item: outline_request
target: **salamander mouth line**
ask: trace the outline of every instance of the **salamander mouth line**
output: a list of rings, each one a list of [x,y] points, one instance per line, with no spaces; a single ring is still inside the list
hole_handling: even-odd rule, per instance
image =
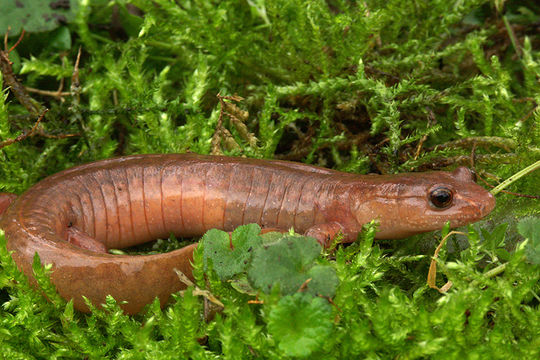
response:
[[[468,199],[458,194],[456,194],[456,198],[460,199],[460,200],[468,203],[468,205],[480,212],[480,215],[482,216],[486,215],[484,214],[485,206],[480,202],[476,202],[471,199]]]

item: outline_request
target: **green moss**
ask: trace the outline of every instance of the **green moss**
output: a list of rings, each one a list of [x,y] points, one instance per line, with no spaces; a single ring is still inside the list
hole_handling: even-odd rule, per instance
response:
[[[18,79],[26,86],[55,92],[61,83],[70,94],[59,98],[30,92],[30,97],[50,109],[36,135],[0,149],[0,190],[20,193],[45,176],[80,163],[124,154],[191,151],[204,154],[217,150],[212,141],[221,110],[217,94],[242,96],[242,101],[225,100],[248,112],[241,128],[225,115],[222,126],[231,134],[217,142],[224,154],[266,158],[286,158],[359,173],[388,173],[449,168],[473,163],[478,175],[495,184],[540,159],[540,38],[536,29],[540,9],[534,0],[507,2],[481,0],[453,2],[437,0],[431,2],[314,0],[184,1],[99,1],[80,1],[71,23],[50,32],[28,34],[11,54]],[[450,241],[448,251],[442,253],[439,268],[454,285],[445,296],[427,288],[425,280],[435,240],[432,233],[403,241],[374,243],[370,232],[360,242],[337,250],[334,258],[317,260],[335,268],[340,282],[332,305],[333,327],[321,346],[313,346],[313,358],[383,358],[504,357],[537,358],[540,347],[539,267],[526,261],[532,250],[523,246],[516,225],[524,215],[539,215],[538,200],[499,193],[493,217]],[[162,312],[154,302],[143,315],[128,317],[121,314],[113,299],[90,315],[79,314],[57,297],[47,281],[47,270],[36,267],[40,285],[54,302],[48,303],[40,293],[32,291],[1,244],[0,341],[5,358],[141,358],[216,358],[277,358],[285,355],[279,341],[268,329],[268,320],[282,299],[278,293],[261,294],[264,305],[246,303],[253,298],[220,281],[214,272],[204,275],[203,254],[195,253],[196,286],[209,288],[225,305],[225,311],[207,323],[202,298],[190,289]],[[30,130],[38,116],[24,108],[7,88],[0,97],[0,142]],[[537,170],[514,183],[506,190],[537,196],[540,174]],[[82,51],[77,84],[71,81],[79,47]]]

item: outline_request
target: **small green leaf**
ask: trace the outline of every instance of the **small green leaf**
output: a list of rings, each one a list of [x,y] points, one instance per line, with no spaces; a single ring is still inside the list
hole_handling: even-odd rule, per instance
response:
[[[70,50],[72,42],[70,32],[67,26],[61,26],[53,31],[51,34],[50,45],[54,48],[58,50]]]
[[[371,222],[363,225],[362,230],[358,235],[362,250],[367,252],[373,245],[374,239],[379,226],[379,220],[372,220]]]
[[[254,296],[257,295],[257,291],[251,286],[245,274],[243,274],[243,275],[230,281],[231,286],[238,292]]]
[[[132,37],[137,37],[139,32],[140,32],[141,26],[143,22],[143,18],[139,16],[134,15],[129,11],[127,10],[125,6],[119,6],[119,20],[127,34]]]
[[[482,228],[481,233],[483,238],[486,243],[487,247],[490,251],[494,251],[500,247],[504,246],[506,231],[508,224],[506,223],[499,224],[490,232]]]
[[[203,237],[201,241],[203,244],[203,258],[206,269],[209,258],[212,262],[213,268],[221,280],[229,279],[245,270],[251,258],[251,252],[253,248],[260,244],[261,240],[258,234],[260,233],[260,227],[255,224],[248,224],[237,228],[230,236],[227,232],[215,229],[209,230]]]
[[[282,294],[290,294],[296,292],[306,280],[311,279],[307,286],[308,292],[328,296],[333,296],[338,282],[334,269],[327,266],[319,265],[315,267],[315,259],[321,254],[321,247],[315,239],[303,236],[283,235],[281,239],[273,243],[267,244],[255,249],[252,262],[248,270],[248,279],[253,287],[269,293],[274,285],[279,284]]]
[[[448,234],[450,231],[450,223],[448,220],[444,225],[442,229],[441,230],[441,238],[443,238],[448,235]]]
[[[262,243],[264,244],[268,244],[273,243],[281,239],[284,235],[283,233],[279,232],[269,232],[261,235]]]
[[[503,248],[500,248],[495,250],[495,253],[501,260],[505,261],[509,261],[510,256],[510,252]]]
[[[268,331],[277,340],[279,349],[283,351],[286,356],[290,356],[305,357],[321,348],[327,341],[332,329],[332,309],[328,302],[322,298],[314,297],[304,293],[296,293],[296,294],[284,297],[277,304],[270,312],[268,318]]]
[[[338,284],[339,284],[339,280],[334,269],[329,266],[320,265],[316,265],[308,271],[308,278],[312,279],[307,285],[307,292],[317,296],[320,295],[330,297],[334,297]]]
[[[525,238],[530,242],[527,243],[526,252],[527,259],[532,263],[537,265],[540,264],[540,218],[534,217],[529,217],[521,219],[517,226],[518,232]]]
[[[58,294],[55,287],[50,278],[51,268],[52,270],[52,264],[45,264],[43,265],[37,252],[34,254],[32,266],[33,271],[33,275],[41,290],[51,302],[59,307],[61,307],[65,304],[65,300]]]
[[[268,293],[275,284],[279,284],[283,294],[289,294],[298,290],[304,281],[308,279],[307,272],[311,267],[314,260],[321,252],[321,248],[315,239],[306,237],[285,235],[278,241],[261,247],[255,250],[250,268],[248,270],[248,278],[253,286]]]
[[[19,54],[16,48],[9,53],[9,59],[12,63],[12,69],[15,74],[18,74],[20,71],[22,67],[22,62]]]
[[[78,5],[78,1],[73,0],[67,1],[50,0],[46,1],[38,0],[2,0],[2,10],[0,13],[0,34],[4,34],[10,26],[9,36],[17,36],[23,27],[27,32],[39,32],[52,30],[58,27],[60,24],[69,22],[76,16]]]
[[[63,313],[61,317],[62,322],[64,323],[68,323],[74,321],[74,312],[73,299],[69,300],[66,305]]]

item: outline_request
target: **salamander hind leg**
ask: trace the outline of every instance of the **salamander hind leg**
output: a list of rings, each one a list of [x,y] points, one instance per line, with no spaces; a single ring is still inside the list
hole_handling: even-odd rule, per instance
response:
[[[327,223],[319,224],[313,226],[306,230],[304,235],[315,238],[319,242],[323,248],[327,248],[331,246],[333,240],[343,229],[342,225],[336,222],[331,222]]]
[[[100,253],[107,253],[108,251],[107,247],[102,243],[82,232],[76,228],[70,225],[67,230],[67,241],[73,245],[88,250]]]

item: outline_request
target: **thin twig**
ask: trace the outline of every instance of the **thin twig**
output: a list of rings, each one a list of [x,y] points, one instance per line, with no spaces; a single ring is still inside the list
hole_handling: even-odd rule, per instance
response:
[[[64,87],[65,79],[63,76],[60,80],[60,82],[59,86],[57,90],[57,93],[61,94]]]
[[[25,87],[26,91],[30,92],[31,93],[36,93],[41,95],[54,97],[59,98],[66,96],[70,96],[72,94],[69,92],[59,92],[58,90],[54,91],[48,90],[43,90],[30,87]]]
[[[212,303],[222,308],[226,306],[215,296],[211,292],[207,290],[203,290],[198,287],[182,272],[175,268],[173,269],[179,278],[181,282],[188,286],[193,286],[194,288],[192,293],[196,296],[201,296],[203,297]]]
[[[420,154],[422,147],[424,143],[427,139],[428,138],[428,134],[424,134],[420,140],[418,144],[417,149],[415,153],[414,160],[417,160]],[[426,110],[428,110],[428,120],[427,127],[428,129],[433,125],[431,124],[436,123],[436,119],[434,114],[432,110],[428,107],[426,107]]]
[[[11,26],[8,26],[7,30],[4,36],[4,51],[6,51],[7,53],[8,47],[8,36],[11,29]]]
[[[531,102],[535,103],[535,99],[531,97],[523,97],[525,98],[512,99],[512,101],[518,103],[527,102]]]
[[[474,143],[471,150],[470,159],[470,168],[474,170],[475,168],[476,150],[476,143]]]
[[[457,155],[459,156],[440,158],[431,159],[414,167],[419,171],[424,171],[434,169],[439,169],[447,167],[453,165],[462,165],[467,166],[470,162],[470,155]],[[495,162],[500,163],[510,163],[518,156],[514,153],[510,153],[506,154],[477,154],[474,159],[478,162],[483,163]]]
[[[8,139],[0,143],[0,149],[1,149],[14,143],[22,141],[27,138],[34,135],[38,126],[44,117],[48,109],[45,109],[29,132],[23,133],[15,138],[13,139]]]
[[[25,34],[25,30],[23,28],[21,34],[15,44],[8,50],[6,51],[9,53],[11,52],[19,45],[23,38]],[[7,33],[6,34],[7,36]]]
[[[259,296],[257,293],[254,300],[248,300],[247,303],[250,304],[264,304],[264,301],[260,300],[259,301]]]
[[[55,139],[63,139],[73,137],[78,137],[82,135],[79,133],[75,133],[61,134],[55,135],[46,133],[41,130],[38,130],[37,133],[39,135],[46,138]]]
[[[439,144],[432,147],[428,148],[428,152],[429,151],[439,150],[447,148],[470,147],[479,145],[484,147],[491,146],[501,148],[507,151],[511,151],[517,147],[517,142],[511,139],[499,137],[489,136],[477,136],[475,137],[469,137],[461,139],[448,142],[443,144]]]
[[[220,111],[217,124],[216,129],[212,137],[211,144],[211,154],[216,155],[222,155],[221,147],[220,147],[222,139],[223,140],[227,149],[240,149],[240,145],[235,141],[231,133],[224,127],[223,122],[223,114],[228,115],[231,119],[231,121],[237,120],[239,124],[244,125],[241,120],[237,118],[233,119],[234,115],[231,114],[226,111],[227,105],[224,100],[241,101],[245,99],[237,95],[229,96],[223,96],[218,93],[217,96],[220,102]],[[241,132],[241,129],[236,128]],[[247,133],[249,133],[246,128]]]
[[[519,122],[523,122],[525,121],[532,116],[538,107],[539,106],[534,106],[527,114],[517,121]]]
[[[220,148],[221,136],[222,136],[223,128],[223,118],[224,108],[223,101],[219,93],[217,96],[220,102],[220,111],[217,122],[216,129],[212,137],[211,144],[211,154],[216,155],[221,155],[223,154]]]
[[[240,119],[236,116],[231,113],[227,112],[224,113],[229,117],[229,118],[232,123],[235,127],[240,136],[250,144],[250,146],[255,147],[257,143],[257,139],[255,135],[253,133],[249,132],[249,130],[242,120]]]
[[[342,311],[340,307],[333,301],[331,297],[324,296],[319,294],[318,297],[324,298],[325,299],[332,305],[337,309],[337,311],[341,313]]]
[[[0,50],[0,71],[2,72],[4,81],[7,86],[9,86],[11,91],[20,103],[32,114],[36,116],[44,112],[45,107],[38,103],[28,95],[25,88],[17,79],[13,72],[12,67],[12,63],[9,59],[9,52]]]
[[[80,98],[79,99],[80,93],[79,71],[79,66],[81,54],[81,47],[79,47],[77,56],[72,75],[72,79],[70,91],[71,91],[72,96],[74,96],[74,102],[76,102],[76,106],[80,105],[79,104]]]
[[[312,279],[313,278],[309,278],[305,280],[297,291],[298,292],[302,292],[306,291],[307,288],[310,281],[311,283]]]
[[[466,234],[462,232],[458,231],[451,231],[445,236],[444,236],[436,249],[432,258],[427,278],[427,283],[429,287],[437,290],[442,293],[444,293],[448,291],[452,285],[452,281],[448,281],[444,286],[440,288],[436,286],[437,264],[437,260],[439,253],[447,240],[450,236],[456,234],[460,234],[466,236]]]

